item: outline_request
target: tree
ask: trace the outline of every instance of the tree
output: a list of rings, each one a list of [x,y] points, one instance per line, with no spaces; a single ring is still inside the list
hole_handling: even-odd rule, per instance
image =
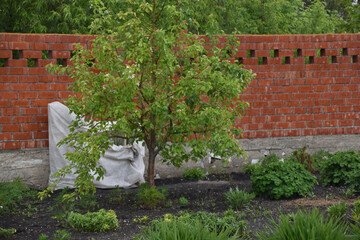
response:
[[[168,0],[131,0],[127,12],[120,12],[115,16],[98,0],[95,13],[100,16],[92,23],[92,29],[98,32],[103,30],[93,43],[90,49],[79,47],[69,66],[50,66],[49,70],[60,74],[67,73],[74,81],[71,87],[75,94],[66,101],[70,111],[77,115],[77,120],[70,126],[71,134],[61,142],[72,147],[76,150],[65,155],[71,164],[58,172],[58,176],[66,174],[73,168],[78,175],[75,183],[79,194],[95,190],[92,181],[96,173],[99,180],[104,174],[103,169],[98,163],[99,158],[110,145],[116,143],[118,139],[128,139],[132,141],[144,141],[149,153],[148,162],[148,178],[150,186],[154,186],[155,157],[160,154],[166,162],[179,167],[185,161],[203,159],[210,151],[216,155],[228,158],[235,155],[240,156],[244,153],[236,139],[242,132],[234,126],[235,121],[240,115],[247,104],[239,100],[239,96],[253,77],[251,71],[243,69],[241,65],[233,63],[230,58],[237,51],[238,43],[236,37],[228,36],[226,41],[218,42],[223,37],[211,36],[199,36],[187,32],[187,27],[182,10],[185,0],[180,3]],[[85,126],[87,131],[76,131]],[[120,25],[115,25],[118,19],[122,19]],[[112,26],[111,30],[103,26]]]

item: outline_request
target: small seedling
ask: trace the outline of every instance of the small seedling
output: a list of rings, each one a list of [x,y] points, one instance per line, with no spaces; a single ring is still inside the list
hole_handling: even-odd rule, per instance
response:
[[[187,199],[184,197],[180,197],[178,201],[179,201],[179,202],[182,207],[186,207],[188,204],[188,199]]]
[[[235,190],[234,191],[231,187],[229,191],[230,192],[225,193],[226,201],[225,201],[228,206],[233,209],[238,210],[244,208],[249,205],[251,201],[255,196],[255,194],[251,193],[252,194],[247,193],[243,190],[239,190],[237,186]]]

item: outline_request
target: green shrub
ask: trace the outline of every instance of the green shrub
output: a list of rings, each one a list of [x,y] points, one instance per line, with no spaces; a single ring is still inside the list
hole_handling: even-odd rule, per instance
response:
[[[317,182],[315,177],[300,164],[295,162],[289,161],[282,162],[280,161],[274,161],[258,168],[257,168],[251,177],[252,186],[251,191],[255,193],[258,196],[268,197],[274,199],[278,199],[282,197],[289,198],[295,196],[304,196],[311,195],[314,186]]]
[[[340,202],[336,204],[334,204],[332,205],[327,208],[328,218],[335,220],[343,220],[343,217],[344,219],[346,213],[347,207],[345,202]]]
[[[6,239],[10,238],[15,234],[16,230],[14,228],[6,229],[0,227],[0,238],[2,239]]]
[[[161,205],[164,205],[167,194],[167,190],[163,187],[160,192],[156,187],[153,187],[149,188],[149,185],[146,183],[139,186],[140,190],[139,191],[135,196],[140,205],[144,208],[149,209],[153,209]]]
[[[272,226],[268,226],[268,231],[258,233],[259,240],[316,240],[320,239],[333,240],[346,240],[351,238],[345,234],[346,229],[344,225],[341,224],[337,221],[333,221],[331,218],[329,221],[325,221],[323,215],[319,213],[318,209],[316,209],[311,212],[305,212],[299,211],[292,216],[288,215],[281,215],[278,221],[272,220],[271,221]]]
[[[36,191],[35,190],[31,190],[20,178],[17,178],[11,182],[0,182],[0,205],[2,206],[0,209],[0,214],[12,211],[17,211],[20,206],[26,199],[31,200],[35,199],[36,195]]]
[[[179,201],[179,202],[182,207],[186,207],[188,204],[188,199],[187,199],[184,197],[180,197],[178,201]]]
[[[252,194],[247,193],[243,190],[239,190],[237,186],[235,190],[232,189],[232,188],[227,192],[225,194],[226,199],[225,202],[229,207],[233,209],[238,210],[245,207],[249,205],[252,200],[255,196],[256,195],[252,193]]]
[[[313,173],[315,172],[315,168],[311,158],[310,154],[306,153],[306,147],[304,147],[302,148],[297,150],[292,153],[287,159],[288,160],[300,163],[301,164],[305,167],[305,169]]]
[[[325,186],[328,185],[351,185],[355,188],[360,186],[360,182],[354,182],[353,178],[359,177],[356,179],[360,180],[360,176],[358,176],[360,171],[360,153],[355,151],[341,151],[335,153],[332,157],[322,163],[320,170],[321,180]]]
[[[245,174],[249,174],[252,175],[256,168],[260,167],[261,165],[258,163],[254,164],[250,163],[248,163],[243,166],[243,170]]]
[[[191,179],[195,180],[199,179],[203,179],[207,176],[206,175],[202,169],[198,168],[188,168],[190,169],[186,169],[182,174],[182,178],[187,179]]]
[[[84,232],[103,232],[110,231],[115,229],[119,226],[116,214],[113,210],[106,211],[105,209],[101,209],[97,212],[89,212],[83,215],[78,213],[70,212],[66,220],[67,225],[77,231]]]
[[[261,166],[264,166],[270,163],[274,162],[278,162],[281,158],[275,154],[271,154],[269,155],[268,155],[264,157],[259,159],[259,164],[260,162]]]
[[[49,236],[45,234],[41,234],[38,238],[38,240],[46,240],[50,237]]]

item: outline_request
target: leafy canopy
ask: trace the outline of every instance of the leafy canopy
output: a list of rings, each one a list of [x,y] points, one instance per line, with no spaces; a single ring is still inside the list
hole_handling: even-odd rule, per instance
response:
[[[134,0],[129,2],[129,10],[111,16],[99,0],[97,10],[98,17],[92,24],[92,29],[103,32],[94,40],[90,50],[79,46],[77,52],[71,60],[72,64],[66,67],[50,66],[48,70],[62,74],[67,73],[74,81],[70,88],[76,93],[65,102],[71,111],[77,115],[77,120],[72,123],[70,135],[60,143],[72,146],[75,151],[67,153],[66,157],[70,161],[70,165],[59,171],[58,176],[71,172],[72,167],[77,175],[75,186],[80,193],[95,190],[92,181],[95,177],[100,180],[104,174],[104,169],[97,163],[100,157],[110,145],[117,143],[121,139],[143,141],[149,151],[148,166],[148,175],[150,186],[154,186],[155,157],[160,153],[164,161],[179,167],[185,161],[202,159],[210,152],[228,158],[235,155],[241,156],[243,152],[236,139],[242,132],[233,125],[247,104],[239,100],[239,96],[253,77],[251,71],[243,69],[241,65],[232,63],[229,59],[236,51],[239,43],[235,37],[229,36],[223,42],[219,42],[220,36],[199,36],[187,32],[187,27],[181,4],[173,1],[156,1]],[[122,24],[116,25],[117,19],[121,19]],[[112,28],[102,28],[109,25]]]

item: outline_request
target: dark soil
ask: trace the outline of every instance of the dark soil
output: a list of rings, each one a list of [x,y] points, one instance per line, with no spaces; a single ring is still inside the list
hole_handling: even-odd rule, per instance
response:
[[[230,187],[235,188],[244,189],[249,192],[251,187],[250,180],[250,176],[242,173],[231,173],[233,174],[211,175],[204,180],[185,180],[178,178],[156,180],[156,187],[163,187],[168,189],[168,194],[167,201],[172,200],[172,206],[164,207],[153,210],[141,209],[134,199],[134,197],[138,190],[138,188],[123,190],[123,192],[128,191],[126,195],[126,200],[116,203],[109,201],[109,194],[112,190],[106,190],[98,189],[96,193],[96,200],[98,204],[95,210],[102,208],[115,210],[119,221],[119,228],[115,231],[104,233],[79,233],[63,227],[61,220],[54,218],[58,214],[59,208],[55,197],[61,193],[58,191],[50,198],[37,202],[32,205],[33,209],[30,216],[25,216],[28,211],[24,211],[25,215],[20,213],[10,214],[4,216],[0,216],[0,227],[5,228],[16,228],[16,233],[12,239],[37,239],[42,234],[48,235],[49,239],[53,239],[54,233],[58,230],[66,229],[71,235],[71,239],[132,239],[136,234],[141,233],[141,229],[144,225],[135,222],[132,220],[148,216],[150,220],[158,218],[168,213],[175,214],[180,211],[188,211],[192,212],[203,211],[222,213],[228,208],[225,203],[224,193],[228,191]],[[317,206],[324,213],[327,207],[332,204],[342,201],[352,204],[356,199],[347,199],[344,195],[345,187],[324,187],[319,185],[314,188],[314,197],[277,200],[271,200],[260,198],[255,198],[250,208],[245,210],[246,214],[245,220],[248,220],[248,228],[253,233],[264,228],[269,222],[269,218],[276,218],[282,213],[286,213],[295,212],[299,209],[310,209]],[[188,206],[181,208],[178,199],[183,196],[189,200]]]

